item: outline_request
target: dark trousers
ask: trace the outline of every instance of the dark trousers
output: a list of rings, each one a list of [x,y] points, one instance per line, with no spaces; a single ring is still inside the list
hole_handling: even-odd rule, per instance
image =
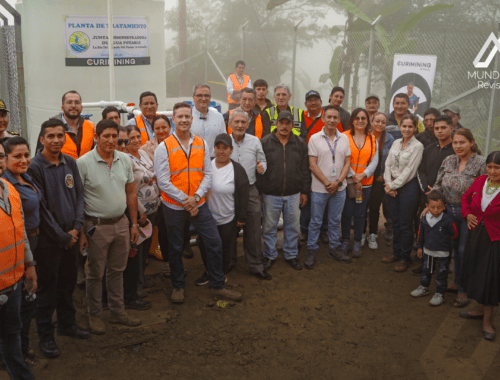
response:
[[[365,229],[367,206],[371,191],[371,187],[362,188],[363,196],[363,201],[357,204],[355,199],[347,197],[345,201],[341,219],[341,238],[344,240],[350,240],[351,219],[354,217],[354,240],[360,242],[362,239],[363,230]]]
[[[306,205],[300,208],[300,230],[303,232],[307,232],[311,218],[311,199],[308,199]],[[328,233],[328,207],[326,207],[324,212],[322,224],[320,228],[320,233]]]
[[[169,259],[171,271],[171,278],[173,286],[179,289],[185,287],[185,275],[182,257],[184,242],[184,228],[186,221],[190,221],[204,241],[207,249],[207,267],[209,274],[209,281],[212,288],[219,289],[224,288],[224,274],[222,268],[222,243],[220,239],[215,221],[206,203],[198,207],[199,211],[196,216],[191,217],[189,212],[183,209],[181,210],[172,209],[162,204],[165,220],[167,226],[169,243]]]
[[[447,214],[453,218],[456,226],[459,232],[459,237],[452,240],[452,244],[454,257],[455,276],[454,283],[459,286],[459,292],[463,294],[466,293],[461,284],[462,282],[462,273],[465,269],[463,267],[464,255],[468,230],[467,221],[463,217],[461,213],[461,205],[447,205]]]
[[[38,288],[37,291],[37,303],[35,315],[39,339],[44,342],[54,340],[54,326],[52,322],[53,311],[57,311],[57,315],[58,329],[64,329],[72,327],[75,323],[75,310],[72,297],[77,278],[79,249],[77,243],[67,250],[56,245],[42,234],[40,237],[40,242],[34,256],[36,263]]]
[[[372,188],[368,202],[369,216],[369,234],[378,234],[378,227],[380,216],[380,212],[381,204],[383,207],[383,213],[386,220],[386,230],[392,223],[387,203],[388,202],[384,202],[385,196],[384,183],[375,180],[373,183]],[[366,231],[366,228],[363,230]]]
[[[138,253],[137,251],[137,256],[139,256],[138,263],[139,263],[138,282],[137,287],[138,291],[142,291],[145,279],[145,269],[147,262],[152,242],[152,236],[142,242],[139,246]],[[147,216],[149,221],[153,224],[155,218],[156,212]]]
[[[161,204],[156,214],[155,221],[154,225],[157,226],[158,232],[158,240],[164,263],[165,262],[169,262],[169,253],[168,249],[169,245],[168,236],[168,232],[163,210]],[[184,246],[190,245],[191,234],[190,231],[190,224],[188,220],[184,226]]]
[[[23,354],[27,354],[29,350],[29,334],[30,330],[31,322],[35,314],[36,308],[36,299],[31,301],[26,300],[26,296],[28,295],[28,291],[24,288],[22,291],[21,307],[20,314],[22,323],[21,336],[21,345]],[[31,251],[35,252],[37,248],[39,239],[39,235],[28,238],[30,246]]]
[[[18,282],[17,288],[8,295],[8,300],[6,304],[0,306],[0,353],[7,367],[7,371],[13,380],[30,380],[34,379],[30,371],[24,361],[23,354],[21,348],[21,342],[20,333],[22,326],[20,314],[21,302],[21,291],[22,283]]]
[[[124,302],[127,303],[139,298],[137,293],[138,287],[139,272],[140,266],[139,261],[140,257],[137,251],[134,257],[128,257],[127,265],[123,273],[123,282],[124,298]],[[130,249],[140,249],[134,244]],[[105,281],[102,283],[105,284]]]
[[[397,190],[397,197],[387,196],[388,204],[391,215],[393,226],[393,255],[397,257],[402,261],[409,261],[412,249],[414,238],[413,220],[418,204],[418,195],[419,189],[417,179],[415,178]]]
[[[421,285],[427,288],[431,285],[432,275],[437,272],[436,278],[437,282],[436,292],[444,295],[447,289],[448,268],[450,261],[450,256],[446,257],[432,257],[426,254],[423,254],[423,258],[424,264],[422,268]]]
[[[227,224],[217,225],[218,232],[221,239],[222,245],[222,256],[223,270],[224,274],[226,274],[231,263],[231,258],[236,251],[237,229],[237,224],[235,219]],[[207,249],[203,239],[200,235],[199,242],[199,246],[202,259],[206,269],[208,272],[207,261]]]
[[[246,222],[243,228],[243,245],[246,258],[250,272],[254,273],[261,272],[263,269],[262,259],[263,261],[263,255],[261,243],[262,237],[262,206],[260,202],[258,190],[254,184],[249,187],[249,196]]]

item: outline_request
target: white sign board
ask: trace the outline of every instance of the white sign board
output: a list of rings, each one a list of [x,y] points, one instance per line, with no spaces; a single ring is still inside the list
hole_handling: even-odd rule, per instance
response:
[[[66,66],[108,66],[109,53],[108,44],[108,27],[107,16],[68,16],[65,20],[65,32]],[[149,31],[147,19],[143,17],[121,16],[113,17],[114,61],[115,66],[150,65],[149,48]]]
[[[394,97],[398,93],[404,93],[408,95],[410,99],[410,110],[413,114],[418,115],[423,119],[424,114],[431,104],[432,91],[436,68],[437,57],[424,55],[398,54],[394,54],[394,60],[392,82],[391,92],[390,111],[394,110],[392,106]]]

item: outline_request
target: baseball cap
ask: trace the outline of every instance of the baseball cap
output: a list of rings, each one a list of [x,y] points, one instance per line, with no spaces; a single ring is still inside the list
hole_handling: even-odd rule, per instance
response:
[[[458,106],[454,105],[451,105],[449,106],[443,110],[443,112],[448,111],[450,111],[459,116],[460,116],[460,108]]]
[[[380,102],[380,100],[378,96],[379,95],[373,94],[371,94],[367,96],[365,100],[365,103],[368,99],[373,98],[378,99],[376,100]]]
[[[232,140],[230,136],[226,133],[222,133],[222,134],[217,135],[214,142],[214,146],[221,142],[227,146],[230,147],[232,147]]]
[[[317,91],[313,90],[311,90],[307,92],[305,96],[305,98],[306,102],[309,98],[314,96],[320,99],[321,101],[321,97],[320,95]]]
[[[9,110],[7,109],[4,101],[0,99],[0,111],[4,111],[9,112]]]
[[[277,120],[279,121],[283,119],[286,119],[293,123],[293,115],[288,111],[281,111],[278,116],[278,118]]]

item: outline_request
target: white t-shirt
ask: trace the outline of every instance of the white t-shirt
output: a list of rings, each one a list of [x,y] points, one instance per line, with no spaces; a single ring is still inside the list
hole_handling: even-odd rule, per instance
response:
[[[215,159],[211,161],[212,169],[212,186],[207,196],[207,200],[208,206],[218,226],[219,225],[223,225],[232,221],[235,216],[235,203],[234,199],[235,187],[234,168],[232,162],[219,169],[216,166]]]
[[[483,190],[481,202],[481,208],[483,212],[484,212],[489,205],[495,198],[497,196],[500,194],[500,188],[495,191],[492,195],[487,195],[486,191],[488,184],[488,180],[486,180],[484,186],[483,185]]]
[[[344,166],[345,158],[351,155],[351,152],[348,137],[344,134],[337,131],[334,140],[330,140],[326,135],[323,128],[322,130],[311,137],[308,144],[308,155],[318,158],[317,163],[318,167],[330,182],[337,180],[341,173]],[[312,191],[319,193],[328,193],[323,183],[312,173]],[[335,151],[335,163],[333,163],[333,157],[328,142]],[[346,180],[344,179],[342,186],[339,186],[338,191],[343,190],[346,186]],[[335,146],[336,140],[338,139],[336,149]]]

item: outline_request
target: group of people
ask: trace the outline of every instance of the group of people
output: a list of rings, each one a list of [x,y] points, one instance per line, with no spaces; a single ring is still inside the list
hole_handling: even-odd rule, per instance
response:
[[[274,103],[268,99],[268,83],[260,78],[253,83],[244,74],[244,62],[238,60],[236,73],[228,78],[229,111],[223,114],[210,107],[211,91],[206,83],[193,87],[193,107],[187,102],[175,103],[172,118],[157,113],[159,104],[155,94],[148,91],[140,94],[140,114],[121,127],[122,114],[115,107],[106,107],[96,126],[82,117],[82,98],[75,90],[62,95],[62,113],[42,123],[36,152],[31,152],[28,142],[21,136],[5,135],[9,112],[0,100],[0,115],[2,144],[0,148],[0,215],[2,228],[0,254],[0,350],[12,379],[32,379],[28,365],[35,361],[29,342],[30,320],[35,317],[41,352],[49,358],[61,355],[54,336],[53,313],[57,311],[57,334],[82,339],[107,331],[102,318],[103,309],[110,308],[109,322],[137,327],[142,321],[128,314],[125,309],[148,310],[151,306],[145,289],[154,285],[144,274],[155,226],[164,266],[163,274],[172,280],[172,303],[185,302],[185,270],[182,258],[194,257],[189,243],[194,229],[205,268],[195,285],[210,285],[211,295],[239,302],[243,295],[227,287],[227,275],[237,264],[236,238],[243,229],[243,249],[250,273],[262,280],[272,280],[270,271],[277,258],[277,225],[283,220],[283,253],[286,262],[295,270],[315,268],[320,244],[328,245],[328,257],[345,264],[362,257],[363,244],[376,251],[381,208],[386,220],[384,238],[392,243],[392,255],[383,258],[384,263],[396,263],[395,271],[404,272],[411,266],[413,247],[423,264],[411,272],[422,277],[420,286],[410,293],[415,297],[428,295],[433,272],[437,272],[437,289],[429,304],[436,307],[444,302],[444,292],[457,292],[454,307],[465,307],[472,298],[482,306],[478,310],[459,313],[464,318],[483,319],[484,338],[493,340],[492,313],[500,298],[500,151],[481,156],[471,132],[460,125],[460,110],[453,105],[441,113],[432,107],[425,112],[423,124],[409,111],[410,101],[406,93],[395,94],[391,114],[379,113],[380,101],[377,95],[368,95],[364,106],[349,112],[342,107],[345,90],[334,86],[324,107],[320,93],[311,89],[305,96],[305,110],[290,105],[291,92],[284,83],[274,87]],[[77,283],[85,284],[90,331],[76,325],[72,294]],[[454,284],[447,284],[451,256],[454,260]],[[305,244],[307,253],[302,265],[298,257],[300,244]]]

